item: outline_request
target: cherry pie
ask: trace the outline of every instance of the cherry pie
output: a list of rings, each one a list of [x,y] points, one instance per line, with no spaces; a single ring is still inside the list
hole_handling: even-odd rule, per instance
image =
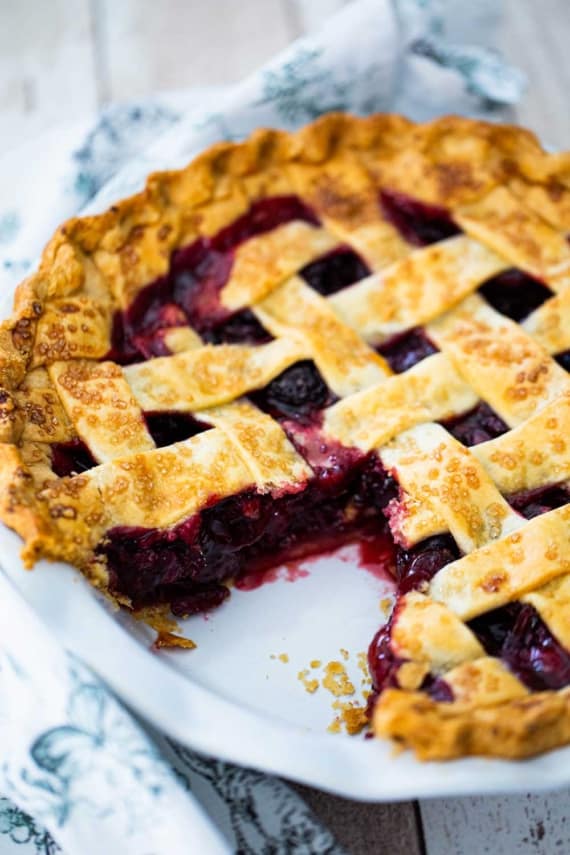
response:
[[[41,557],[71,561],[114,600],[158,625],[167,612],[181,617],[217,606],[228,596],[230,580],[360,537],[389,550],[398,589],[393,613],[371,642],[368,660],[375,690],[370,705],[373,730],[433,760],[472,754],[523,757],[570,742],[570,246],[570,154],[547,155],[526,130],[450,117],[420,126],[389,114],[363,119],[331,114],[294,135],[263,129],[241,144],[219,144],[182,171],[152,175],[144,191],[100,216],[68,221],[45,249],[39,270],[18,288],[13,316],[0,331],[1,519],[22,536],[27,566]]]

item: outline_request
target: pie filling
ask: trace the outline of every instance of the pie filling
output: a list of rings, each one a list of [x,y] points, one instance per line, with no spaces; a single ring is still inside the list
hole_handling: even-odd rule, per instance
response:
[[[302,221],[318,227],[319,221],[311,210],[295,196],[270,197],[253,203],[250,210],[232,224],[211,238],[199,238],[191,244],[173,253],[168,273],[142,290],[126,311],[117,313],[114,318],[110,351],[106,357],[120,364],[128,364],[171,353],[163,340],[168,329],[189,324],[207,341],[214,343],[262,343],[271,340],[271,336],[248,309],[233,315],[221,304],[219,296],[230,275],[236,248],[246,240],[260,235],[293,221]],[[347,247],[339,247],[299,271],[299,275],[321,294],[328,295],[369,275],[370,271],[357,254]]]
[[[531,605],[516,602],[487,613],[469,622],[468,625],[489,655],[500,658],[530,691],[562,688],[570,682],[570,654],[562,647]],[[440,569],[460,557],[461,553],[451,535],[431,537],[407,551],[396,546],[395,569],[398,597],[414,590],[425,591],[431,580]],[[405,660],[397,656],[392,647],[392,632],[399,615],[397,603],[390,619],[377,633],[369,647],[368,661],[373,687],[370,704],[370,709],[375,699],[385,688],[398,687],[398,671]],[[522,493],[509,498],[510,505],[528,519],[566,504],[570,499],[569,493],[560,487],[551,487],[529,493]],[[452,688],[436,675],[428,674],[419,688],[438,701],[452,701],[453,695]]]
[[[330,441],[322,433],[322,411],[337,400],[311,359],[292,364],[268,384],[247,396],[257,407],[277,419],[294,445],[312,469],[314,477],[297,488],[262,493],[253,486],[225,499],[213,496],[203,510],[168,530],[117,527],[109,531],[98,552],[106,558],[111,590],[129,598],[134,608],[167,603],[176,616],[190,615],[218,606],[229,594],[227,583],[295,559],[322,552],[357,539],[368,541],[369,551],[388,549],[397,591],[395,607],[388,623],[377,632],[367,653],[375,697],[388,686],[398,686],[398,673],[403,661],[392,648],[392,630],[398,619],[399,598],[412,591],[424,591],[440,569],[461,556],[451,534],[432,537],[407,549],[391,541],[385,510],[390,501],[398,496],[398,485],[374,453],[365,454]],[[272,338],[249,308],[232,314],[220,303],[220,291],[228,279],[236,249],[242,241],[296,219],[317,227],[315,214],[295,196],[282,196],[253,203],[251,210],[212,238],[201,238],[174,253],[168,274],[146,287],[127,310],[115,316],[109,358],[124,365],[169,353],[164,334],[173,327],[191,325],[207,343],[263,344]],[[531,605],[513,603],[471,621],[469,625],[488,654],[499,657],[529,689],[559,688],[570,683],[570,654],[562,648]],[[386,217],[412,245],[424,246],[460,232],[447,210],[419,202],[396,192],[383,191],[378,199]],[[510,269],[484,283],[478,293],[499,311],[519,322],[552,294],[542,283],[519,271]],[[309,264],[299,273],[316,292],[328,296],[370,274],[363,260],[351,250],[342,246]],[[470,446],[495,438],[509,429],[484,401],[468,412],[443,424],[460,443]],[[379,349],[395,373],[405,372],[438,349],[419,327],[384,343]],[[184,413],[145,413],[148,429],[159,448],[187,438],[210,427]],[[557,486],[509,498],[510,505],[529,519],[570,501],[565,488]],[[53,445],[52,467],[59,476],[82,472],[96,464],[86,446],[79,440]],[[427,674],[420,687],[437,701],[453,701],[452,688],[436,674]],[[570,370],[570,351],[559,355],[559,363]]]
[[[221,603],[229,593],[223,583],[231,579],[239,580],[241,575],[268,569],[285,562],[328,550],[361,536],[371,536],[385,527],[382,509],[395,494],[393,483],[383,471],[374,455],[367,455],[335,472],[335,477],[317,476],[299,491],[277,494],[261,493],[253,487],[233,496],[218,501],[213,496],[210,505],[194,516],[168,531],[119,527],[110,531],[100,551],[107,558],[111,588],[129,597],[136,608],[157,603],[168,603],[175,615],[192,614]]]

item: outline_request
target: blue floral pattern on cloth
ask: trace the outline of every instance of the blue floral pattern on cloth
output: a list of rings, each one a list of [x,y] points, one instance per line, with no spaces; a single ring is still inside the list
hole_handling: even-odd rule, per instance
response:
[[[0,574],[0,619],[8,632],[0,648],[0,697],[11,698],[0,711],[4,747],[0,769],[0,853],[58,853],[56,839],[65,851],[87,855],[161,855],[182,840],[193,839],[199,852],[224,852],[323,855],[342,855],[342,850],[296,794],[277,779],[213,759],[207,759],[157,733],[144,729],[122,706],[90,669],[58,646],[4,576]],[[200,811],[192,791],[197,788],[205,815],[215,817],[220,833]],[[18,642],[22,636],[29,640],[24,646]]]
[[[175,123],[179,117],[178,113],[166,106],[156,103],[114,105],[105,109],[92,131],[88,133],[82,145],[73,152],[73,158],[78,167],[74,181],[74,188],[78,198],[86,202],[93,197],[110,178],[125,164],[148,145],[158,135]]]
[[[240,139],[262,124],[292,129],[334,109],[364,114],[391,108],[421,120],[445,110],[487,117],[520,98],[525,79],[488,47],[499,5],[495,0],[474,0],[467,6],[454,0],[358,0],[330,20],[321,33],[301,40],[242,83],[209,94],[177,93],[148,102],[109,107],[95,120],[66,126],[42,139],[42,157],[29,162],[28,190],[22,188],[10,157],[0,160],[4,191],[0,205],[0,285],[8,295],[33,265],[46,239],[62,220],[81,211],[101,210],[116,199],[140,188],[150,170],[179,167],[206,146],[221,139]],[[164,804],[172,816],[184,816],[185,799],[195,790],[233,852],[280,855],[340,855],[342,849],[292,790],[275,778],[203,757],[141,727],[90,670],[71,656],[53,650],[54,674],[36,673],[33,662],[34,643],[50,644],[23,611],[21,620],[31,622],[25,651],[10,643],[9,633],[0,627],[0,692],[18,693],[18,708],[27,713],[16,721],[4,720],[0,702],[0,727],[11,748],[0,767],[0,855],[56,855],[59,843],[85,855],[119,852],[106,842],[121,839],[120,855],[151,851],[138,845],[164,821]],[[174,829],[167,851],[187,851],[176,844],[176,834],[196,829],[197,813],[188,818],[188,829]],[[38,192],[49,204],[37,206]],[[57,699],[50,689],[57,684]]]

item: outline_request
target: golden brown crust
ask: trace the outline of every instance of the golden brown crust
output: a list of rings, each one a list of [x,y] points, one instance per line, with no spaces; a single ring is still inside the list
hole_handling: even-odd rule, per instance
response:
[[[460,620],[483,610],[483,604],[519,601],[533,605],[553,628],[563,627],[555,602],[567,601],[566,512],[557,510],[524,527],[502,495],[567,479],[570,467],[566,428],[570,380],[551,355],[570,346],[570,248],[564,236],[570,228],[570,153],[547,155],[532,134],[520,128],[448,116],[419,126],[395,114],[360,118],[331,113],[296,133],[260,129],[243,143],[218,143],[183,170],[151,174],[144,190],[98,216],[71,219],[59,229],[45,249],[38,271],[18,286],[12,317],[0,326],[0,519],[22,536],[27,566],[43,556],[75,563],[104,591],[108,582],[105,565],[93,557],[95,548],[112,524],[169,526],[199,509],[209,494],[225,495],[254,483],[260,490],[301,486],[312,474],[277,423],[234,398],[260,387],[298,359],[313,358],[330,388],[343,399],[326,411],[322,429],[331,439],[367,452],[376,448],[400,480],[403,495],[390,508],[393,535],[408,545],[435,533],[451,531],[467,555],[436,575],[424,600],[402,602],[393,640],[406,660],[399,675],[403,690],[384,692],[374,716],[376,733],[393,737],[428,759],[479,753],[512,757],[529,755],[570,741],[568,692],[547,692],[520,699],[526,688],[495,659],[485,657],[474,635]],[[263,197],[292,194],[312,207],[323,228],[296,220],[245,242],[236,250],[230,277],[220,293],[221,304],[234,311],[248,305],[277,340],[261,347],[205,345],[190,327],[174,327],[166,335],[173,356],[123,368],[101,360],[109,350],[113,313],[128,306],[143,287],[167,271],[173,250],[220,231]],[[414,253],[377,205],[380,188],[449,208],[465,233]],[[555,295],[518,327],[473,294],[482,282],[513,265],[545,280]],[[299,268],[345,242],[354,248],[374,271],[369,278],[325,300],[295,276]],[[463,449],[433,422],[465,412],[483,398],[514,430],[470,452]],[[423,323],[441,352],[397,377],[373,346]],[[143,420],[143,411],[190,411],[215,427],[171,449],[156,449]],[[50,467],[50,443],[83,438],[100,465],[82,475],[57,479]],[[456,702],[438,705],[415,690],[428,672],[449,680]],[[531,541],[533,570],[515,556],[519,536]],[[496,570],[505,550],[511,550],[510,582]],[[445,649],[443,626],[453,627],[454,650]],[[549,453],[535,446],[537,433],[547,438]],[[416,644],[419,611],[423,644]],[[481,706],[484,695],[498,702]]]
[[[390,738],[403,747],[412,748],[420,760],[448,760],[464,756],[481,755],[512,759],[523,759],[570,743],[570,689],[537,693],[491,706],[472,707],[458,703],[436,702],[421,692],[408,692],[390,688],[383,693],[375,707],[373,722],[374,731],[377,736]]]
[[[514,182],[521,193],[520,182],[551,188],[554,182],[565,190],[570,187],[570,155],[548,155],[529,131],[513,126],[490,124],[452,116],[418,126],[395,115],[379,115],[364,119],[341,114],[329,114],[294,134],[272,130],[259,130],[243,143],[216,144],[181,171],[151,174],[144,190],[97,216],[69,219],[57,232],[44,251],[39,271],[19,287],[13,317],[3,324],[0,375],[14,386],[14,373],[25,371],[38,320],[48,299],[64,298],[82,289],[99,297],[109,288],[116,303],[128,303],[138,289],[165,271],[171,250],[201,234],[210,234],[245,210],[250,199],[292,190],[296,183],[288,174],[289,167],[317,168],[317,178],[307,179],[306,197],[321,216],[335,215],[348,226],[363,214],[362,195],[354,192],[336,192],[324,164],[354,154],[381,185],[389,186],[423,199],[452,207],[482,197],[489,188]],[[212,209],[223,202],[231,211],[212,223]],[[560,197],[560,209],[567,208],[566,192]]]

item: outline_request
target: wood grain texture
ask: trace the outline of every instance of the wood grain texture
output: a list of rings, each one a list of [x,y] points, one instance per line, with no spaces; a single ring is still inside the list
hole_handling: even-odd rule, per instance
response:
[[[555,793],[527,795],[480,797],[428,801],[424,799],[421,809],[428,855],[518,855],[566,855],[570,850],[570,789]]]
[[[350,855],[423,855],[424,850],[418,812],[412,802],[377,804],[361,803],[326,794],[305,786],[294,784],[293,787],[311,808],[319,819],[327,826]],[[434,850],[433,855],[447,855],[446,849]]]
[[[544,143],[560,149],[570,148],[570,112],[568,108],[568,94],[570,90],[570,60],[569,51],[570,29],[570,2],[566,0],[504,0],[505,11],[499,41],[499,45],[507,59],[527,73],[529,83],[527,91],[521,102],[515,109],[515,118],[517,122],[535,131]]]
[[[88,0],[53,0],[50,4],[33,0],[0,0],[0,151],[31,137],[49,126],[66,119],[75,118],[95,109],[98,102],[98,89],[91,17]]]
[[[213,2],[174,0],[158,3],[153,0],[94,0],[99,21],[98,30],[101,42],[99,50],[107,100],[121,100],[145,95],[155,91],[234,82],[253,70],[288,44],[294,36],[289,18],[281,0],[248,0],[239,4],[234,0],[217,0]]]

